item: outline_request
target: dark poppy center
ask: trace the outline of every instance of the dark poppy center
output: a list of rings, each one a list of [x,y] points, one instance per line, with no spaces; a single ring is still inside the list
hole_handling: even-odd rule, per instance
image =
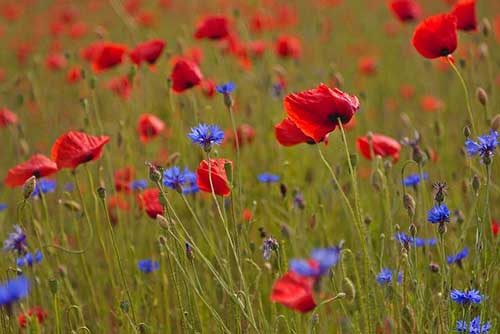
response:
[[[37,179],[41,177],[41,175],[40,171],[37,169],[33,171],[33,177],[34,175]]]
[[[340,115],[333,113],[335,114],[331,114],[328,116],[328,120],[334,123],[338,123],[339,119],[342,124],[348,123],[350,120],[350,119],[349,115]]]
[[[82,163],[86,163],[87,162],[92,161],[92,160],[94,157],[95,156],[91,153],[88,154],[82,159]]]
[[[442,48],[440,52],[442,56],[446,56],[450,54],[449,50],[446,48]]]
[[[191,88],[196,84],[192,83],[194,82],[189,81],[185,82],[184,87],[187,89]]]

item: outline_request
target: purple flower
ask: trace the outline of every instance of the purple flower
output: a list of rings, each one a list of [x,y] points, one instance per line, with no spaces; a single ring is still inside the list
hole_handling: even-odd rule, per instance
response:
[[[21,254],[25,253],[27,247],[26,236],[24,232],[22,230],[18,225],[14,225],[14,232],[9,234],[9,237],[4,241],[4,245],[3,250],[6,251],[10,251],[10,250],[19,252],[17,254]]]

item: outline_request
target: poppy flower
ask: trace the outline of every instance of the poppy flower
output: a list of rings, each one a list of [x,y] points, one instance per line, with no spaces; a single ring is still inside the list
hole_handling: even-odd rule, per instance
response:
[[[165,123],[157,117],[151,114],[143,114],[139,117],[138,124],[138,129],[139,137],[142,143],[146,143],[156,138],[159,133],[163,131],[165,127]]]
[[[318,88],[292,94],[285,97],[284,102],[284,106],[289,119],[307,136],[313,138],[316,143],[323,140],[326,135],[331,132],[337,127],[339,119],[343,123],[349,122],[359,108],[359,101],[357,97],[348,95],[336,88],[331,89],[327,86],[323,84],[319,84]]]
[[[18,316],[18,321],[19,327],[23,328],[27,328],[28,322],[28,318],[36,317],[37,322],[40,324],[44,322],[44,321],[48,316],[48,312],[39,306],[37,306],[28,310],[27,312],[21,313]]]
[[[314,143],[314,139],[305,135],[295,124],[295,123],[288,118],[285,118],[282,122],[274,126],[275,130],[275,136],[279,143],[284,146],[292,146],[303,143],[307,143],[312,144]]]
[[[85,22],[77,22],[73,24],[72,25],[69,30],[68,35],[73,39],[78,39],[83,37],[87,34],[88,28]]]
[[[206,79],[202,81],[200,86],[205,96],[210,98],[214,96],[215,92],[215,87],[216,85],[214,81],[210,79]]]
[[[291,271],[289,271],[282,277],[275,282],[272,289],[271,300],[279,303],[290,309],[303,313],[310,311],[316,307],[316,304],[313,297],[313,287],[315,279],[310,277],[301,276]]]
[[[99,54],[106,43],[102,41],[99,41],[92,43],[83,49],[81,50],[80,54],[81,58],[87,61],[92,62],[96,59]]]
[[[228,162],[233,168],[233,165],[231,161],[224,159],[210,159],[210,176],[209,176],[209,164],[206,159],[201,162],[196,172],[197,178],[197,182],[198,186],[202,191],[210,193],[212,192],[212,188],[210,182],[210,177],[211,177],[213,188],[215,194],[221,196],[228,196],[231,191],[227,177],[225,166]]]
[[[108,136],[93,136],[81,132],[69,131],[59,137],[53,145],[51,151],[51,157],[57,164],[58,168],[75,168],[81,164],[100,159],[104,145],[108,143],[110,139]]]
[[[224,16],[208,16],[204,18],[197,24],[196,29],[194,36],[197,39],[205,39],[217,40],[222,39],[227,37],[229,33],[229,23],[228,19]]]
[[[152,11],[147,10],[143,10],[135,16],[135,19],[138,25],[144,27],[148,27],[150,28],[155,26],[157,22],[157,18],[156,14]]]
[[[22,186],[30,177],[34,176],[37,178],[46,177],[56,173],[58,171],[58,167],[54,161],[45,156],[41,154],[35,154],[27,161],[20,164],[13,168],[9,169],[7,176],[5,179],[5,184],[10,187]]]
[[[265,41],[261,40],[253,40],[255,41],[251,41],[247,44],[247,48],[250,55],[254,57],[261,57],[264,53],[267,48],[267,44]]]
[[[467,31],[473,31],[477,30],[477,23],[476,12],[475,8],[476,2],[475,0],[461,0],[456,3],[452,9],[451,13],[457,17],[457,29]]]
[[[416,28],[413,35],[412,42],[413,45],[422,56],[430,59],[447,56],[455,51],[457,47],[457,17],[452,14],[439,14],[430,17],[421,22]]]
[[[389,8],[400,21],[403,22],[413,21],[420,18],[422,12],[419,4],[414,0],[393,0],[389,2]]]
[[[67,64],[67,60],[66,58],[63,54],[56,53],[48,55],[45,61],[45,66],[46,64],[47,69],[54,71],[63,69]]]
[[[197,64],[190,60],[179,58],[175,63],[172,70],[171,76],[172,84],[172,88],[175,92],[180,93],[195,86],[199,85],[203,78],[203,76]]]
[[[6,108],[0,108],[0,128],[6,127],[8,126],[17,124],[18,120],[18,119],[17,115],[8,109]]]
[[[371,153],[371,149],[376,156],[387,157],[393,157],[393,162],[397,162],[401,148],[401,146],[399,142],[392,138],[384,135],[376,134],[371,134],[371,148],[370,146],[370,142],[367,136],[363,137],[358,137],[356,141],[356,148],[366,159],[371,160],[372,158]]]
[[[198,47],[192,47],[185,50],[184,50],[182,58],[190,60],[199,65],[202,63],[204,57],[204,53],[202,48]]]
[[[124,191],[125,192],[129,192],[130,190],[130,184],[133,178],[134,174],[134,170],[132,167],[128,166],[117,170],[115,171],[114,178],[115,190],[118,192]]]
[[[438,111],[443,108],[444,104],[443,101],[431,95],[423,95],[420,101],[421,109],[427,112],[434,112]]]
[[[82,78],[82,70],[80,67],[76,66],[68,70],[66,77],[68,83],[73,84],[79,82]]]
[[[145,210],[149,217],[155,219],[158,214],[163,215],[164,210],[162,205],[159,200],[160,192],[159,188],[151,188],[145,190],[140,194],[138,196],[138,204],[141,209]]]
[[[402,84],[400,87],[400,94],[403,98],[408,99],[409,99],[414,96],[415,91],[414,87],[410,85],[406,84]]]
[[[115,226],[118,222],[118,210],[124,211],[128,211],[130,210],[130,206],[129,202],[126,201],[121,194],[115,194],[117,195],[110,196],[108,197],[107,202],[108,209],[111,221]]]
[[[92,69],[97,73],[107,70],[116,66],[122,63],[124,55],[127,49],[126,45],[119,44],[106,42],[99,45],[95,51],[94,57],[92,60]]]
[[[377,60],[373,57],[363,57],[359,59],[358,64],[358,70],[363,74],[368,75],[372,75],[376,73],[377,67]]]
[[[291,36],[283,35],[278,38],[276,42],[275,49],[277,55],[283,58],[292,58],[296,59],[300,58],[302,50],[300,41],[297,37]]]
[[[124,76],[120,76],[109,80],[106,86],[109,89],[116,95],[120,97],[125,100],[127,100],[131,97],[132,91],[132,84],[129,79],[130,78],[126,75]]]
[[[160,39],[154,39],[138,44],[130,53],[130,57],[133,63],[139,66],[142,62],[146,62],[151,65],[155,64],[157,60],[160,56],[165,46],[165,42]]]
[[[491,225],[491,229],[494,236],[496,237],[498,234],[500,229],[500,225],[497,221],[496,219],[492,219]]]
[[[233,130],[228,130],[225,131],[224,143],[231,142],[234,148],[238,147],[237,146],[236,137],[237,137],[240,148],[245,145],[247,145],[252,143],[256,135],[255,130],[251,125],[247,124],[241,124],[236,130],[236,136]]]

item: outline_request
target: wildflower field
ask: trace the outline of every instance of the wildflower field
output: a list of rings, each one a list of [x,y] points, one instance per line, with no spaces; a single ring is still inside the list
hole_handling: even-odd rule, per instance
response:
[[[458,333],[500,333],[500,165],[500,1],[491,0],[0,0],[0,237],[4,245],[0,260],[0,334],[257,333],[335,334]]]

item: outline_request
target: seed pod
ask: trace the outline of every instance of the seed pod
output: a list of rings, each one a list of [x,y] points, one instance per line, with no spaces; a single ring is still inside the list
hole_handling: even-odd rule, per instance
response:
[[[351,303],[355,300],[356,295],[356,291],[355,287],[353,283],[348,277],[344,277],[342,284],[342,289],[346,296],[346,300]]]
[[[472,183],[472,187],[476,194],[478,194],[479,188],[480,190],[481,182],[480,178],[476,173],[472,178],[471,185]]]
[[[52,278],[48,280],[49,288],[52,294],[57,294],[58,290],[58,281],[55,279]]]
[[[494,116],[491,121],[491,128],[496,131],[499,131],[500,129],[500,114],[498,114]]]
[[[415,238],[417,233],[417,228],[415,224],[411,224],[409,228],[410,235]]]
[[[476,91],[476,97],[480,104],[484,106],[488,103],[488,96],[486,92],[482,87],[478,87]]]
[[[410,194],[406,193],[403,197],[403,202],[404,206],[407,210],[408,214],[410,218],[413,218],[415,214],[416,203],[414,199]]]

